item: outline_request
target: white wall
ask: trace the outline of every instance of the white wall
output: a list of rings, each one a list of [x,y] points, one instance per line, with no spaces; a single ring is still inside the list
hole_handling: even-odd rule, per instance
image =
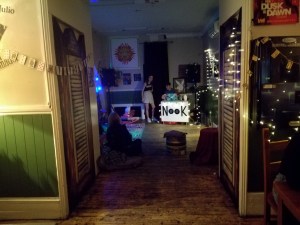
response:
[[[0,49],[5,50],[16,51],[19,55],[19,59],[23,55],[27,56],[27,60],[25,66],[17,62],[4,68],[0,69],[0,111],[39,111],[49,111],[46,78],[47,80],[45,69],[42,73],[36,69],[29,68],[28,65],[29,58],[35,59],[39,62],[45,60],[44,51],[42,31],[42,22],[40,10],[40,1],[36,0],[32,1],[14,0],[1,0],[1,8],[9,7],[13,13],[0,12],[0,23],[7,27],[0,42]],[[3,50],[0,55],[3,60],[4,57]]]
[[[221,25],[229,18],[239,10],[242,6],[244,1],[249,1],[247,0],[219,0],[219,17],[220,25]],[[245,10],[250,10],[250,8],[248,8]]]
[[[143,63],[144,53],[143,42],[137,36],[138,46],[138,68],[134,69],[115,69],[124,73],[130,73],[131,75],[132,83],[129,85],[123,85],[122,76],[117,85],[117,87],[110,87],[110,92],[121,91],[138,91],[142,90],[144,81],[143,74]],[[113,68],[112,62],[111,47],[111,38],[121,38],[119,37],[112,37],[104,36],[93,31],[93,37],[94,57],[95,65],[101,68]],[[107,109],[107,89],[108,88],[104,87],[99,93],[102,109]],[[141,74],[141,81],[134,81],[133,77],[135,73]],[[125,39],[128,38],[133,38],[131,37],[121,37]]]
[[[100,66],[104,68],[109,68],[110,64],[110,57],[109,38],[105,36],[103,36],[95,32],[93,32],[93,43],[94,61],[96,66]]]
[[[131,81],[132,81],[130,85],[124,85],[123,83],[122,76],[118,83],[117,87],[113,87],[112,86],[111,91],[138,91],[142,90],[144,81],[143,69],[144,59],[144,49],[143,42],[141,42],[139,37],[133,37],[135,36],[131,37],[121,37],[122,40],[122,38],[126,39],[127,38],[137,38],[137,43],[138,53],[137,51],[138,57],[138,66],[139,67],[130,69],[131,68],[126,69],[122,69],[122,68],[116,70],[120,71],[123,73],[130,73],[131,75]],[[111,49],[111,39],[116,38],[118,39],[119,37],[111,37],[109,43],[109,54],[108,56],[111,67],[113,67]],[[134,74],[141,74],[141,81],[134,81]]]
[[[106,37],[102,36],[95,32],[93,32],[93,52],[94,52],[93,56],[95,67],[95,68],[97,71],[97,72],[99,76],[98,70],[100,67],[107,68],[109,67],[109,43],[109,39]],[[106,109],[107,108],[106,95],[105,91],[103,88],[99,93],[102,109]]]
[[[128,91],[141,90],[143,86],[143,64],[144,52],[143,45],[139,38],[137,37],[110,37],[102,36],[101,34],[93,33],[94,56],[95,63],[97,66],[99,62],[102,68],[113,68],[112,58],[111,51],[111,39],[114,38],[122,39],[122,38],[126,39],[127,38],[137,38],[138,46],[138,67],[134,69],[130,69],[114,68],[115,69],[122,72],[123,73],[130,73],[131,75],[132,81],[131,85],[123,85],[122,79],[117,83],[117,87],[111,87],[110,90],[113,91]],[[140,78],[142,78],[140,82],[135,82],[132,75],[136,73],[140,73],[142,77]]]
[[[189,38],[178,38],[168,39],[168,49],[169,71],[169,81],[173,84],[173,78],[178,77],[178,65],[184,64],[197,63],[201,64],[201,69],[203,69],[202,60],[203,62],[203,53],[202,42],[201,38],[197,37],[191,37]],[[143,85],[143,60],[144,56],[143,41],[149,41],[144,38],[138,38],[139,60],[139,68],[134,70],[122,70],[125,74],[126,72],[134,74],[135,73],[141,73],[142,77],[142,82],[134,82],[130,85],[123,85],[121,84],[117,87],[110,88],[113,91],[126,91],[141,90]],[[94,42],[95,60],[99,59],[105,67],[111,65],[110,42],[105,39],[99,35],[94,35]]]
[[[203,75],[203,66],[202,64],[204,51],[202,45],[202,39],[198,37],[191,37],[189,38],[183,38],[169,39],[168,49],[169,71],[169,80],[173,85],[173,78],[179,77],[178,76],[178,65],[186,64],[190,64],[197,63],[201,65],[201,75]],[[201,79],[202,83],[203,79]]]
[[[59,188],[59,197],[51,199],[23,199],[5,200],[1,201],[1,205],[5,204],[14,210],[9,212],[11,214],[15,211],[13,216],[1,218],[15,219],[32,218],[65,218],[68,214],[68,207],[64,161],[62,135],[59,107],[59,95],[56,85],[56,74],[46,71],[46,67],[43,71],[28,67],[30,58],[35,59],[37,63],[44,62],[48,65],[55,65],[55,56],[53,35],[52,16],[56,17],[80,31],[84,33],[86,50],[87,55],[92,55],[93,53],[91,24],[88,6],[81,0],[32,0],[28,1],[20,0],[1,0],[0,24],[7,27],[0,41],[0,55],[3,60],[5,51],[8,50],[17,52],[20,59],[22,55],[28,57],[24,66],[17,62],[6,67],[1,66],[0,73],[0,115],[3,113],[51,113],[53,117],[53,125],[55,140],[55,144],[57,163],[57,169]],[[90,93],[93,135],[94,143],[95,159],[100,155],[98,120],[95,90],[91,89]],[[88,63],[88,67],[93,67],[94,63],[92,57]],[[9,8],[9,11],[2,10]]]
[[[280,36],[299,36],[300,34],[300,23],[295,23],[297,24],[293,24],[275,25],[266,25],[252,26],[251,29],[251,38],[254,39],[261,37]],[[253,17],[253,9],[252,11],[252,19]]]

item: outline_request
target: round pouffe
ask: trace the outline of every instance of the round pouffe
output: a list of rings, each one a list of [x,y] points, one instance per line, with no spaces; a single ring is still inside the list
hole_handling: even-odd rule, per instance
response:
[[[178,155],[185,155],[186,153],[186,133],[174,130],[164,133],[164,138],[166,138],[166,143],[167,149],[171,151],[173,154]]]

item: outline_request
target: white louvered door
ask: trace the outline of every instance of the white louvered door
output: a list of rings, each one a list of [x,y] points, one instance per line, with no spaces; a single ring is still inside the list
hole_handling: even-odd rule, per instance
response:
[[[234,90],[235,83],[234,85],[235,76],[234,78],[236,67],[233,63],[234,59],[233,60],[234,55],[232,53],[232,49],[229,49],[224,52],[224,59],[225,61],[223,69],[224,69],[223,90],[222,96],[222,131],[223,129],[222,138],[223,154],[222,161],[223,169],[227,176],[234,186],[234,150],[235,136],[234,132],[235,120],[234,115],[235,109],[234,98],[235,94]],[[230,58],[233,61],[226,61]]]

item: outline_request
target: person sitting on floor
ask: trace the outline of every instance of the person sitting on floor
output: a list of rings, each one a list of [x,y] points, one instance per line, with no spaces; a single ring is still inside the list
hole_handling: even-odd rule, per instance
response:
[[[132,141],[132,136],[128,131],[125,125],[121,125],[121,120],[119,116],[115,111],[109,115],[108,120],[109,125],[105,135],[101,136],[101,156],[97,159],[97,163],[99,170],[110,171],[127,169],[131,168],[135,168],[143,164],[141,153],[142,153],[141,140],[139,139]]]
[[[126,126],[121,124],[121,120],[119,115],[115,112],[113,112],[109,115],[108,120],[108,127],[106,137],[107,135],[107,146],[116,151],[121,152],[126,154],[126,156],[137,156],[142,154],[142,143],[141,139],[132,140],[132,136],[129,132]]]

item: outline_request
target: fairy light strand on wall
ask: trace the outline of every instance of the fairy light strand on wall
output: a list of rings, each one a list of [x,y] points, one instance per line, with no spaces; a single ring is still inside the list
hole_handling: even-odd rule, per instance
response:
[[[287,82],[287,78],[279,83],[270,83],[272,77],[269,77],[272,75],[266,75],[266,81],[269,81],[261,87],[261,93],[269,93],[269,95],[277,96],[271,100],[274,102],[267,102],[271,106],[268,110],[268,117],[263,116],[258,114],[250,116],[249,120],[250,124],[254,125],[255,123],[254,118],[256,118],[256,125],[261,126],[266,126],[270,128],[270,132],[273,137],[278,130],[277,124],[279,123],[280,118],[276,117],[276,116],[282,105],[285,99],[291,99],[291,95],[295,95],[294,89],[290,91],[291,86],[295,87],[294,84]],[[278,47],[296,47],[296,43],[290,43],[282,45],[276,43],[269,37],[265,37],[254,40],[253,53],[250,58],[248,76],[252,77],[254,70],[258,64],[261,60],[260,56],[261,48],[268,43],[271,47],[270,48],[270,58],[274,60],[279,57],[282,57],[282,62],[286,70],[287,74],[292,73],[293,69],[300,66],[300,63],[296,61],[291,58],[292,52],[289,52],[291,55],[287,55],[282,52]],[[257,102],[258,105],[263,104],[261,97],[258,97]],[[300,110],[298,113],[298,120],[300,120]],[[296,131],[298,131],[298,127],[292,128]]]

